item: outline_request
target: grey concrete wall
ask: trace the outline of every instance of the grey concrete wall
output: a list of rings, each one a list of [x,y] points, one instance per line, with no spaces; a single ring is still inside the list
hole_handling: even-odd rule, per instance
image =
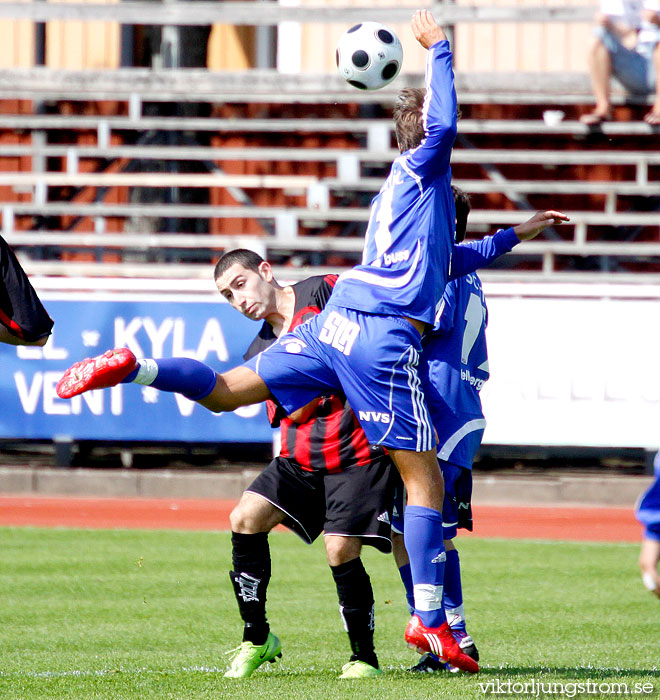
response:
[[[46,468],[45,467],[0,467],[0,494],[10,495],[100,497],[119,498],[196,498],[236,500],[258,473],[260,469],[245,469],[234,472],[209,472],[161,470]],[[473,499],[475,503],[534,505],[571,505],[576,504],[633,507],[637,498],[651,484],[652,476],[587,476],[489,475],[475,474]]]
[[[645,476],[605,476],[601,475],[585,476],[519,476],[497,475],[489,476],[477,475],[474,480],[473,495],[473,503],[498,504],[512,503],[522,505],[579,505],[633,507],[638,497],[653,482],[653,477]]]
[[[251,469],[227,473],[187,472],[164,470],[150,470],[116,469],[110,470],[90,469],[16,467],[0,467],[0,493],[7,495],[60,496],[126,498],[173,498],[238,499],[243,491],[259,472]]]

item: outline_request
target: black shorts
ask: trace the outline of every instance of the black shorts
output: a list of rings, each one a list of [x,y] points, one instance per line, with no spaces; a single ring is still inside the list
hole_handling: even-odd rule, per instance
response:
[[[263,497],[287,515],[282,523],[310,544],[321,534],[360,537],[363,543],[373,546],[385,553],[391,552],[391,536],[390,527],[394,490],[399,475],[389,457],[383,455],[364,466],[354,466],[336,474],[323,471],[305,471],[295,462],[282,457],[275,458],[252,483],[245,491]]]
[[[15,255],[0,235],[0,273],[2,277],[2,283],[0,287],[0,323],[7,327],[12,334],[21,339],[31,342],[50,335],[53,324]]]

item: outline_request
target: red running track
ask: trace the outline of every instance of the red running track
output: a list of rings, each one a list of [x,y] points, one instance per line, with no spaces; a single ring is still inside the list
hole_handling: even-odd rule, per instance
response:
[[[122,499],[31,497],[0,496],[0,526],[66,527],[77,528],[129,528],[199,530],[229,530],[229,513],[236,501],[192,499]],[[596,507],[535,507],[474,505],[475,530],[472,536],[487,537],[614,542],[637,542],[641,540],[642,529],[635,519],[632,508]],[[461,536],[471,536],[462,530]]]

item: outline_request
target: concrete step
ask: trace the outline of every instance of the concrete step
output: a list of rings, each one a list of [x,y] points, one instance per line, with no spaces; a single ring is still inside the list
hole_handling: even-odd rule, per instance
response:
[[[210,472],[173,470],[105,469],[26,467],[0,467],[0,495],[93,497],[237,499],[261,470],[256,467],[224,472]],[[595,474],[583,476],[569,475],[516,475],[475,473],[473,499],[476,504],[500,504],[552,506],[571,505],[633,507],[638,497],[651,484],[652,476],[627,476]]]

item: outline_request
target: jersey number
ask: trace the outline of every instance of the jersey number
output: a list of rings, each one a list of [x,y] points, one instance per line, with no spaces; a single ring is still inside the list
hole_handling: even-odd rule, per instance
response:
[[[350,321],[338,313],[333,311],[328,316],[318,336],[320,341],[330,345],[346,355],[349,356],[355,340],[359,334],[360,328],[358,324]]]
[[[392,237],[390,228],[393,218],[393,208],[394,190],[395,186],[401,183],[400,173],[396,172],[390,175],[381,191],[378,209],[375,215],[375,221],[378,225],[374,235],[374,243],[376,247],[376,254],[379,259],[390,246],[392,242]],[[363,258],[363,264],[368,264],[368,261]],[[365,246],[365,255],[367,254],[367,250]]]
[[[467,364],[469,356],[478,337],[479,337],[486,315],[486,311],[478,294],[471,293],[465,313],[464,317],[466,324],[463,336],[461,359],[462,364]]]

